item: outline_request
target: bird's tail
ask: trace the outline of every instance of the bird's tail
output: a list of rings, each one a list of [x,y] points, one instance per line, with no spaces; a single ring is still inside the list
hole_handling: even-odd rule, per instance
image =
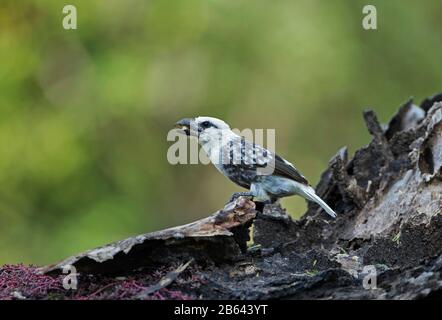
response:
[[[300,195],[307,199],[316,203],[322,207],[331,217],[336,218],[336,213],[317,195],[316,195],[315,191],[312,187],[303,185],[299,188],[299,191]]]

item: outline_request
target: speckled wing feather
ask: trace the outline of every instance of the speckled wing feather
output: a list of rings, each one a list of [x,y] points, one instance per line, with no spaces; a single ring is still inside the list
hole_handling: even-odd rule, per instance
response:
[[[255,171],[259,168],[264,168],[269,169],[269,172],[273,171],[272,175],[275,175],[287,178],[303,184],[308,185],[308,181],[293,165],[276,154],[260,146],[250,142],[241,137],[239,137],[229,143],[229,159],[237,168],[245,170],[251,170]]]

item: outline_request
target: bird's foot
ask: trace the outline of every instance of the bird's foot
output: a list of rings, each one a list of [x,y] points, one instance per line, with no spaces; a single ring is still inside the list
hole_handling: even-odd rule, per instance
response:
[[[276,203],[277,203],[278,199],[268,199],[270,200],[259,201],[255,201],[256,206],[256,210],[262,213],[263,212],[265,207],[267,206],[271,206]]]
[[[233,193],[228,202],[227,203],[227,204],[232,202],[236,200],[238,198],[242,196],[247,197],[251,197],[253,201],[254,194],[250,192],[236,192],[238,193]]]

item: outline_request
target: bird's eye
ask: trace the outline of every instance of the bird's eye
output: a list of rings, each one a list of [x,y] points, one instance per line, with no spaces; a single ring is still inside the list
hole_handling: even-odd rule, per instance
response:
[[[201,126],[204,128],[208,128],[212,125],[211,124],[209,121],[205,121],[201,123]]]

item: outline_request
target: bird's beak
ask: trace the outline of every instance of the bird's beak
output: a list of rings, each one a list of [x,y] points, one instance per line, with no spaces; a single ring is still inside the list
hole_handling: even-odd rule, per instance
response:
[[[190,135],[191,131],[191,127],[194,120],[190,118],[185,118],[180,120],[175,124],[175,128],[176,128],[182,131],[188,136]]]

